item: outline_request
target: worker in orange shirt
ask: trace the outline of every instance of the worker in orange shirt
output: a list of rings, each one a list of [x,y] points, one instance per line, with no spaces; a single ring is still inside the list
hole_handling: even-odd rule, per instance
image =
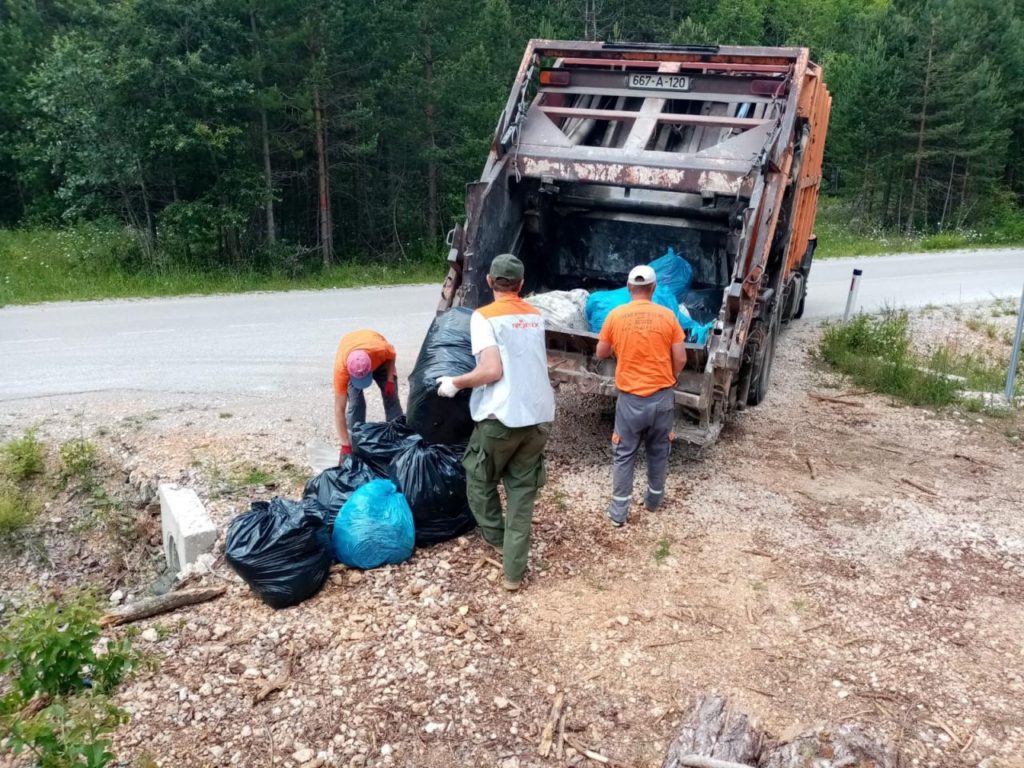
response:
[[[673,388],[686,360],[683,331],[676,315],[671,310],[651,302],[656,285],[656,274],[652,268],[642,265],[632,269],[627,278],[630,302],[611,310],[600,332],[596,355],[600,359],[616,357],[615,381],[618,392],[613,438],[613,479],[612,498],[606,513],[614,526],[621,527],[627,520],[632,496],[635,462],[642,442],[646,448],[648,479],[644,506],[653,512],[663,500],[674,424],[674,403]]]
[[[333,376],[335,399],[334,412],[336,425],[341,444],[339,462],[352,452],[349,430],[353,425],[364,422],[366,418],[366,404],[363,391],[376,381],[382,392],[386,420],[390,421],[404,415],[397,393],[396,350],[382,334],[372,330],[358,330],[347,334],[341,339],[336,353]]]

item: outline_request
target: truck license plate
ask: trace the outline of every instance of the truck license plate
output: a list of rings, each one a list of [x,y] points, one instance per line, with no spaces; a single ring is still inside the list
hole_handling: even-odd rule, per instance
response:
[[[627,78],[627,86],[631,88],[655,90],[676,90],[685,91],[690,89],[690,77],[672,74],[650,73],[628,73]]]

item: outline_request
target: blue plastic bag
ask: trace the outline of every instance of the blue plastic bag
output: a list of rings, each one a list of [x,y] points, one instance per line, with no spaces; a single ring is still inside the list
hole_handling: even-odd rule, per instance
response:
[[[713,321],[705,324],[701,324],[694,320],[685,313],[680,312],[680,322],[685,333],[687,343],[703,344],[706,343],[708,334],[713,325]]]
[[[670,247],[664,255],[648,264],[656,273],[658,287],[668,289],[675,297],[677,301],[682,301],[684,296],[691,287],[693,275],[693,270],[691,265]]]
[[[586,317],[590,330],[595,333],[599,333],[609,313],[617,307],[626,304],[631,300],[627,286],[619,289],[604,291],[596,291],[590,294],[586,306]],[[678,302],[672,292],[659,284],[656,287],[652,298],[653,302],[672,310],[682,325],[683,317],[679,310]]]
[[[404,496],[398,492],[394,483],[389,480],[378,479],[370,482],[355,490],[341,509],[335,521],[332,541],[336,559],[347,566],[363,569],[371,569],[386,564],[402,563],[412,555],[415,542],[414,523],[411,510]]]

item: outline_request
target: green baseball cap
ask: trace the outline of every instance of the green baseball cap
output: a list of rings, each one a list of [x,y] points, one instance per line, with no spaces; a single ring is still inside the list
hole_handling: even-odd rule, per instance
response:
[[[517,282],[523,279],[524,275],[524,265],[517,257],[512,254],[507,253],[496,256],[493,260],[489,270],[489,274],[492,279],[503,279]]]

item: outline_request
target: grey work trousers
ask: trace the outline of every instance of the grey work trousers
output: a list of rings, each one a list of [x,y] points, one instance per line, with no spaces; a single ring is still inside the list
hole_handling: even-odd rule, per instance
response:
[[[656,508],[663,498],[674,423],[674,399],[672,389],[666,388],[646,397],[621,392],[617,398],[613,442],[613,489],[608,514],[615,522],[622,523],[627,519],[632,496],[635,464],[641,443],[646,447],[648,485],[645,502],[650,510]]]
[[[396,393],[394,397],[389,398],[384,394],[388,372],[388,366],[386,362],[373,371],[373,379],[381,391],[385,412],[385,421],[391,421],[403,415],[403,410],[397,392],[397,380],[396,384]],[[348,401],[346,411],[346,418],[349,429],[366,421],[366,404],[364,392],[350,384],[348,388]]]

